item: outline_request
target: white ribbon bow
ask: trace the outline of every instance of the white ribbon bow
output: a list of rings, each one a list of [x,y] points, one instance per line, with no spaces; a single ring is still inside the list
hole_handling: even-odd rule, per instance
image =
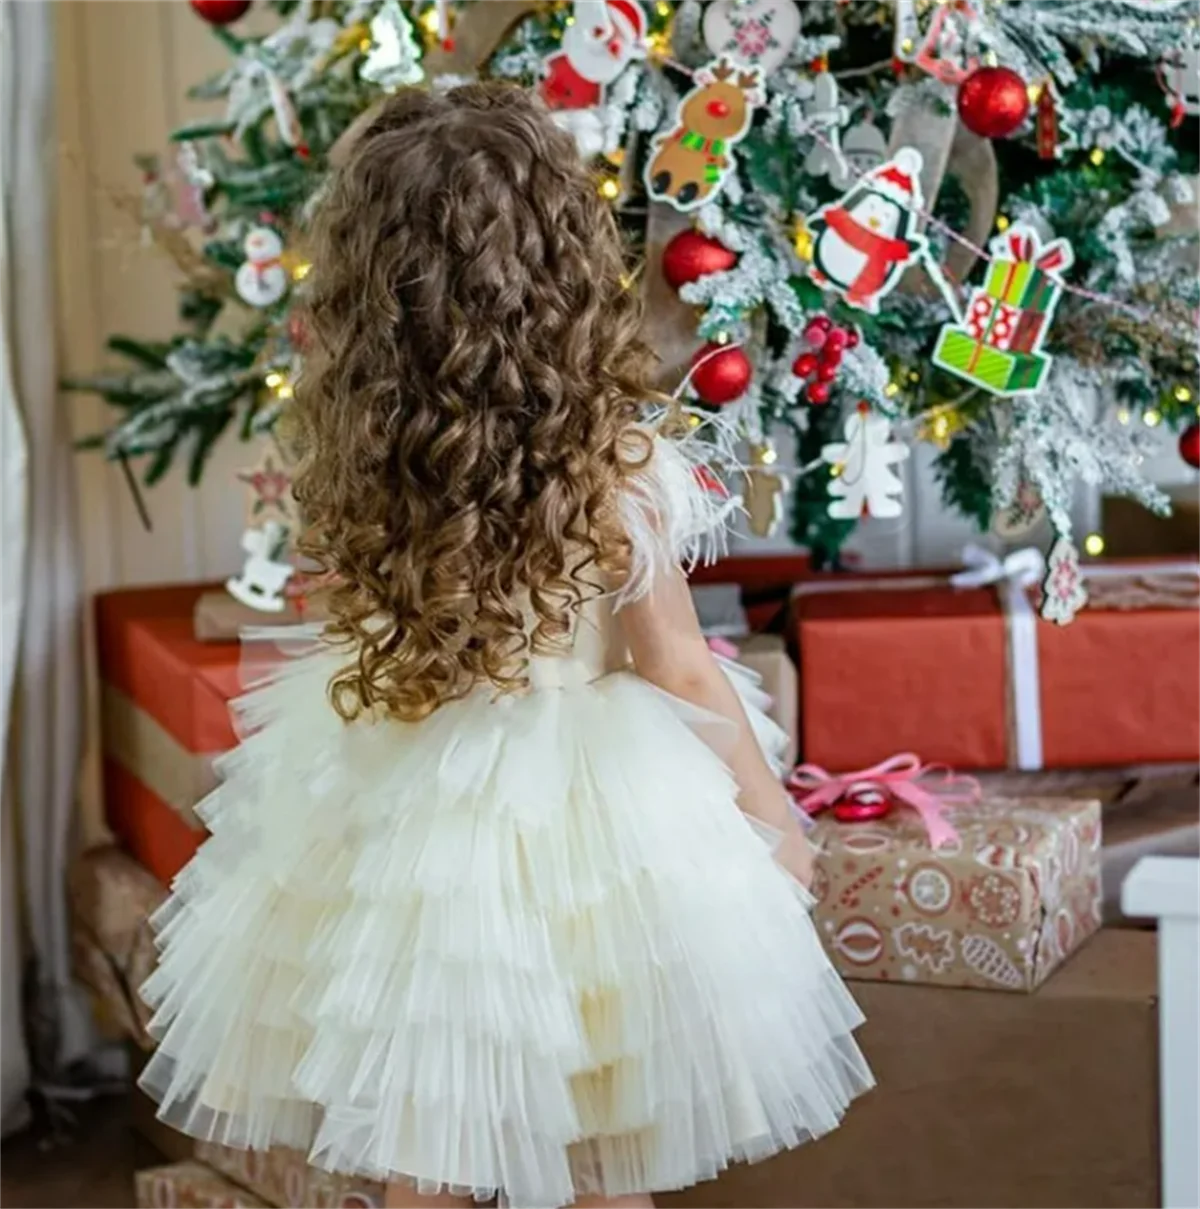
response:
[[[961,557],[964,569],[951,576],[950,582],[954,587],[965,588],[1004,583],[1021,588],[1027,588],[1041,581],[1045,574],[1045,561],[1041,551],[1034,547],[1025,547],[1013,551],[1002,559],[984,547],[971,543],[964,548]]]
[[[1040,686],[1036,615],[1025,590],[1041,581],[1045,573],[1045,561],[1041,551],[1033,547],[1019,548],[1002,558],[973,542],[965,547],[962,554],[963,570],[950,577],[953,587],[968,588],[995,585],[1003,608],[1008,629],[1008,654],[1016,767],[1021,770],[1041,769],[1043,761]]]

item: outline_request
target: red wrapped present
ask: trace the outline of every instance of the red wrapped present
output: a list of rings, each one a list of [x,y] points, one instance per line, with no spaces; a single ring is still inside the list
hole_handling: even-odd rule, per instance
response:
[[[193,610],[203,586],[124,589],[99,595],[96,602],[97,639],[102,685],[101,703],[106,819],[116,838],[140,863],[166,884],[193,854],[205,834],[192,809],[215,784],[212,758],[236,744],[227,701],[239,691],[240,645],[197,642],[193,634]]]
[[[811,564],[808,554],[795,552],[725,557],[713,564],[694,568],[688,577],[692,585],[736,584],[740,587],[743,606],[751,632],[781,632],[785,621],[789,597],[794,585],[811,574]]]
[[[816,577],[798,585],[793,596],[793,625],[799,653],[802,758],[836,772],[872,765],[900,750],[915,750],[925,760],[964,769],[1107,767],[1200,760],[1200,629],[1196,564],[1133,563],[1083,568],[1092,600],[1068,626],[1038,621],[1028,592],[1010,577],[982,587],[954,587],[949,574]]]

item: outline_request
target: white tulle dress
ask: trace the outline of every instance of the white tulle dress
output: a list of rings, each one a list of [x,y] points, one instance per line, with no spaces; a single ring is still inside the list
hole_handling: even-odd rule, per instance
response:
[[[223,782],[198,811],[212,832],[154,919],[162,956],[141,994],[157,1009],[150,1029],[160,1043],[140,1079],[166,1121],[191,1134],[239,1147],[298,1146],[323,1168],[536,1207],[565,1206],[577,1197],[673,1189],[712,1177],[733,1160],[756,1160],[831,1130],[872,1077],[850,1034],[862,1017],[822,951],[804,890],[773,862],[770,840],[737,809],[735,786],[706,718],[633,674],[613,622],[614,598],[589,604],[569,656],[535,658],[530,692],[499,697],[486,687],[419,722],[342,722],[328,705],[327,682],[346,657],[317,643],[235,703],[246,737],[222,762]],[[687,557],[718,517],[680,450],[663,441],[623,505],[636,553],[630,592],[643,590],[666,559]],[[770,742],[770,725],[748,700],[761,737]]]

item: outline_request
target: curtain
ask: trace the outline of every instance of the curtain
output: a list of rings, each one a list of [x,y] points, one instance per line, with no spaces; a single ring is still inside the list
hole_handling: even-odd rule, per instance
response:
[[[2,877],[3,1111],[5,1131],[21,1122],[30,1077],[51,1095],[64,1070],[88,1051],[91,1038],[88,1010],[71,978],[65,876],[76,811],[75,791],[82,743],[82,602],[69,426],[57,388],[54,297],[53,190],[53,5],[31,0],[8,0],[0,5],[0,369],[0,599],[3,646],[0,674],[0,787],[2,791]]]

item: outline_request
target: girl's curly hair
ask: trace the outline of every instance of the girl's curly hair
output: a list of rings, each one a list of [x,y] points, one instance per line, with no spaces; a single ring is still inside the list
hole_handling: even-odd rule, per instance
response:
[[[525,685],[528,655],[564,647],[581,603],[598,590],[596,571],[620,568],[629,548],[613,511],[617,492],[640,455],[627,434],[650,390],[651,358],[639,335],[640,309],[624,275],[621,237],[571,141],[529,93],[508,85],[472,84],[441,94],[413,89],[397,92],[361,123],[314,216],[306,313],[311,345],[291,421],[299,461],[294,488],[309,527],[301,548],[333,578],[331,636],[355,647],[357,658],[330,683],[333,705],[346,719],[375,708],[400,719],[417,720],[483,681],[508,691]]]

